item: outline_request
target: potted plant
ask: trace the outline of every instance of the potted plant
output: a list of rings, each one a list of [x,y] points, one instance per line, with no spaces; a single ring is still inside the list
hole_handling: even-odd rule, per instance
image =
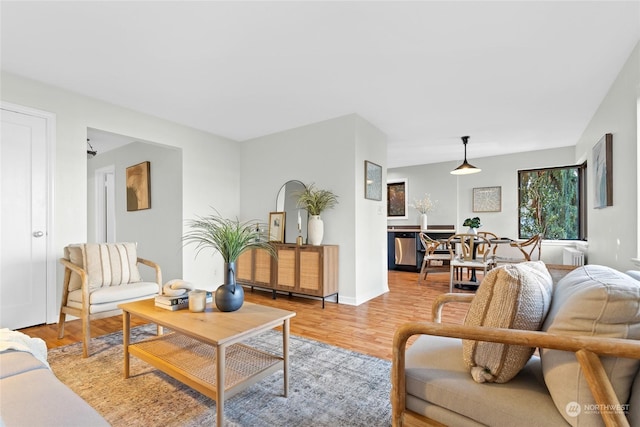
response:
[[[314,184],[310,184],[302,191],[298,193],[297,206],[306,210],[310,216],[308,223],[308,239],[310,244],[315,245],[320,245],[322,241],[324,230],[323,222],[320,215],[323,211],[334,207],[337,203],[337,196],[329,190],[316,189]]]
[[[428,223],[427,213],[432,211],[435,207],[437,201],[432,201],[429,194],[425,193],[425,197],[422,199],[414,199],[411,207],[415,208],[420,214],[420,227],[423,232],[427,229]]]
[[[479,217],[475,217],[471,218],[467,218],[463,223],[463,226],[468,226],[469,228],[468,233],[471,234],[477,234],[477,230],[476,229],[482,226],[481,221]]]
[[[224,272],[224,283],[216,290],[215,301],[217,307],[222,311],[235,311],[243,305],[244,293],[242,286],[237,285],[235,277],[236,267],[236,262],[242,253],[251,249],[263,249],[273,256],[276,256],[275,248],[268,242],[268,237],[264,231],[267,227],[262,227],[254,221],[241,222],[237,219],[228,219],[221,216],[216,210],[213,214],[187,221],[187,225],[191,229],[183,237],[185,244],[196,244],[196,257],[204,248],[209,248],[220,253],[225,263]]]

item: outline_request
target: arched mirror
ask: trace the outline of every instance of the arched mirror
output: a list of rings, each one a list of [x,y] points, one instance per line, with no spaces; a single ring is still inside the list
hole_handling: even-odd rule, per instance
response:
[[[295,180],[290,180],[285,183],[279,191],[276,200],[276,211],[281,212],[285,212],[285,232],[284,243],[295,243],[298,235],[298,224],[300,224],[300,232],[305,243],[307,239],[307,213],[305,209],[301,209],[297,207],[298,194],[307,188],[301,181]]]

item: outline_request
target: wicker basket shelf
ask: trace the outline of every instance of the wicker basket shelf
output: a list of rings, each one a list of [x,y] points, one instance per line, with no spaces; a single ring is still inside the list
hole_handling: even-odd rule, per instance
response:
[[[171,333],[129,345],[129,352],[137,357],[213,399],[217,401],[216,389],[217,385],[216,372],[216,347],[178,333]],[[225,399],[271,374],[283,368],[283,358],[275,355],[258,350],[243,344],[235,344],[226,348],[225,355]]]

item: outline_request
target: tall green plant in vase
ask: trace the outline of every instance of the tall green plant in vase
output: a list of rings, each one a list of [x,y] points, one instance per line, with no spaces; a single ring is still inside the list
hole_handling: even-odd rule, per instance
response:
[[[337,198],[338,196],[328,190],[316,189],[314,184],[310,184],[303,191],[298,194],[297,206],[306,210],[309,214],[308,229],[307,235],[309,244],[314,245],[321,245],[324,233],[324,223],[320,216],[323,211],[333,208],[338,203]]]
[[[242,306],[244,299],[244,292],[242,287],[236,283],[236,263],[240,255],[249,249],[264,249],[272,256],[276,256],[275,248],[268,242],[268,237],[265,231],[266,227],[254,221],[241,222],[237,219],[230,219],[222,217],[215,209],[215,213],[187,221],[187,225],[190,229],[183,237],[184,244],[196,244],[196,257],[203,249],[212,249],[220,254],[224,261],[224,283],[216,289],[215,302],[219,310],[227,312],[236,311]]]

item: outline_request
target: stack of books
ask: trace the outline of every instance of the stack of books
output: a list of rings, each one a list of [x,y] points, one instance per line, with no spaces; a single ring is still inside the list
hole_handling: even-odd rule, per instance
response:
[[[188,308],[188,299],[189,301],[188,293],[186,293],[180,296],[156,295],[155,299],[155,306],[164,309],[173,311],[185,308]],[[206,297],[206,302],[209,303],[213,301],[213,293],[207,290]]]
[[[159,295],[155,297],[155,306],[164,309],[173,311],[185,308],[188,308],[188,293],[180,296],[175,296]]]

